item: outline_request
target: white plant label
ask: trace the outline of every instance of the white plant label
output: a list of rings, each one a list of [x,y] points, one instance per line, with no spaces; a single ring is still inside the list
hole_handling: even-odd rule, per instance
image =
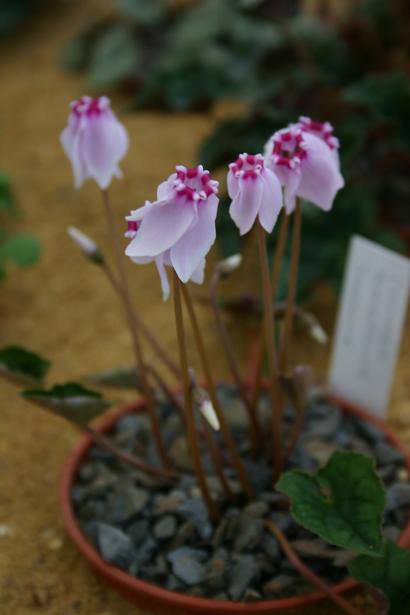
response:
[[[410,282],[410,260],[373,242],[356,235],[351,241],[347,262],[333,345],[329,382],[330,392],[340,398],[359,405],[376,415],[383,417],[387,409],[392,381],[400,345],[409,296]]]

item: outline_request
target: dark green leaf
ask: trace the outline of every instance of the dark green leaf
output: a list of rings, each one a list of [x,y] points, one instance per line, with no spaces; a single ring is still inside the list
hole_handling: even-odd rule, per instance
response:
[[[68,420],[72,421],[81,425],[85,425],[110,407],[111,403],[103,398],[101,394],[92,390],[86,388],[79,384],[72,382],[60,385],[54,385],[50,390],[32,389],[23,391],[22,396],[26,399],[35,403]]]
[[[8,346],[0,350],[0,374],[15,380],[20,381],[26,384],[41,383],[45,376],[50,366],[50,362],[38,355],[21,347],[13,346]]]
[[[37,238],[29,234],[22,233],[8,237],[0,246],[0,262],[7,263],[9,260],[21,267],[27,267],[32,265],[38,260],[40,253],[40,244]]]
[[[131,78],[136,76],[139,58],[139,53],[138,46],[133,33],[125,26],[116,24],[103,31],[95,44],[89,66],[89,75],[91,84],[98,89],[115,85],[126,79]]]
[[[384,593],[389,601],[389,615],[408,615],[410,606],[410,551],[402,548],[398,546],[389,540],[386,545],[384,556],[376,558],[362,555],[350,562],[348,566],[350,574],[362,582],[368,583]]]
[[[16,210],[16,206],[15,197],[12,190],[9,177],[5,173],[0,173],[0,212],[3,211],[10,214],[14,214]]]
[[[140,379],[137,376],[137,372],[135,367],[129,367],[131,368],[126,368],[111,370],[96,374],[93,374],[85,378],[86,381],[97,385],[105,385],[128,389],[133,389],[141,387]]]
[[[145,25],[152,25],[157,23],[163,19],[166,15],[165,6],[161,0],[117,0],[117,3],[122,13],[127,17],[134,19],[139,23]]]
[[[355,452],[335,452],[326,466],[312,476],[298,469],[284,473],[277,484],[277,489],[287,495],[291,502],[291,514],[302,526],[317,534],[329,543],[363,554],[376,556],[384,553],[384,541],[381,528],[386,498],[384,489],[380,479],[376,473],[373,460]]]

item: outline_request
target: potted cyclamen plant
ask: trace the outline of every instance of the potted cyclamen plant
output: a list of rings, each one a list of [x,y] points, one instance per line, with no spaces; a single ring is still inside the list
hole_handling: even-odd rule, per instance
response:
[[[304,118],[271,136],[263,154],[242,154],[228,167],[227,188],[232,200],[229,212],[241,235],[252,231],[257,234],[262,285],[263,323],[257,347],[254,376],[250,381],[242,375],[221,316],[217,294],[219,282],[241,264],[239,254],[218,263],[209,290],[218,334],[232,372],[232,384],[217,384],[187,283],[203,284],[206,257],[216,238],[215,224],[218,208],[218,184],[203,167],[179,167],[157,188],[157,198],[128,214],[125,255],[137,264],[156,263],[165,301],[170,294],[168,271],[172,278],[173,307],[178,351],[172,358],[133,308],[124,266],[125,259],[107,189],[129,145],[126,131],[110,109],[109,99],[84,97],[73,104],[69,122],[61,141],[72,164],[77,188],[89,177],[99,185],[115,255],[114,269],[94,242],[75,227],[68,231],[87,257],[103,270],[124,307],[135,352],[137,386],[143,399],[111,414],[93,428],[88,423],[109,405],[100,394],[76,383],[24,390],[24,397],[64,416],[88,432],[65,468],[61,489],[62,511],[71,537],[96,571],[139,606],[156,613],[180,615],[206,613],[271,613],[304,606],[328,596],[344,613],[362,613],[341,594],[358,583],[352,577],[371,585],[376,608],[396,615],[409,613],[410,553],[403,548],[410,544],[408,471],[410,456],[394,434],[380,421],[357,409],[308,390],[305,369],[290,366],[292,327],[301,309],[295,304],[301,234],[302,198],[329,212],[337,192],[344,186],[338,155],[339,144],[330,126]],[[0,351],[0,369],[4,374],[41,382],[49,365],[45,360],[16,346]],[[278,308],[275,298],[287,234],[292,222],[291,261],[286,305]],[[189,365],[185,332],[187,315],[204,372],[204,387]],[[144,343],[148,343],[172,379],[169,383],[145,357]],[[279,219],[280,229],[270,272],[265,235],[273,232]],[[267,358],[267,379],[261,377],[265,354]]]

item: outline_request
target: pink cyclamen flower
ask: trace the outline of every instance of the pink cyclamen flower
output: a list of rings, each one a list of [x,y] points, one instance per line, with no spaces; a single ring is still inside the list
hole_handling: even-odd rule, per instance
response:
[[[101,189],[106,189],[114,176],[121,177],[121,172],[118,165],[128,150],[128,136],[124,126],[120,123],[111,109],[109,99],[105,97],[95,98],[85,96],[80,99],[71,103],[71,111],[67,127],[62,131],[61,142],[66,154],[71,162],[74,175],[75,187],[79,188],[85,180],[91,178],[95,180]]]
[[[340,172],[337,151],[338,143],[328,131],[326,127],[331,125],[324,124],[318,129],[319,124],[304,125],[302,121],[309,119],[303,117],[300,123],[278,131],[270,138],[265,147],[265,162],[277,175],[284,189],[285,206],[289,214],[295,209],[296,197],[306,199],[326,211],[330,210],[337,192],[344,186],[344,180]]]
[[[282,205],[282,194],[280,182],[274,172],[266,167],[262,154],[252,155],[244,153],[239,156],[235,163],[230,163],[227,181],[229,195],[232,201],[229,211],[231,217],[239,229],[241,235],[247,233],[252,227],[257,217],[263,228],[270,233],[274,226]]]
[[[192,168],[177,165],[176,172],[158,186],[157,200],[131,212],[127,219],[128,227],[126,236],[133,237],[125,252],[136,264],[144,264],[154,261],[160,276],[164,300],[169,297],[169,284],[165,266],[173,267],[181,281],[185,283],[189,280],[201,284],[204,278],[205,258],[216,238],[215,222],[219,200],[217,196],[218,190],[218,182],[211,179],[209,173],[200,166]]]

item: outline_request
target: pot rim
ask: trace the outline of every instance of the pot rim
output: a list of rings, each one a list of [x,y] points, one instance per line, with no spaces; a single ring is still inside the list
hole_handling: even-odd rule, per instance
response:
[[[137,595],[146,598],[147,603],[170,604],[175,608],[188,609],[188,612],[209,613],[216,615],[226,614],[267,614],[304,606],[323,600],[327,597],[323,592],[317,591],[299,596],[253,602],[237,602],[195,597],[164,589],[157,585],[139,579],[116,567],[106,563],[86,538],[78,525],[71,501],[71,492],[78,468],[93,442],[92,435],[86,434],[73,450],[64,466],[59,489],[60,506],[68,534],[79,550],[91,566],[100,576],[111,581],[117,587],[121,586],[128,596]],[[404,455],[406,468],[410,473],[410,450],[383,420],[354,405],[329,395],[327,399],[341,407],[342,411],[352,414],[378,427],[385,435],[388,441]],[[107,431],[124,415],[144,411],[146,401],[142,398],[134,402],[123,405],[97,422],[94,428],[101,432]],[[358,587],[360,582],[348,577],[345,581],[332,586],[333,590],[340,594]],[[398,544],[403,547],[410,547],[410,519],[399,538]]]

